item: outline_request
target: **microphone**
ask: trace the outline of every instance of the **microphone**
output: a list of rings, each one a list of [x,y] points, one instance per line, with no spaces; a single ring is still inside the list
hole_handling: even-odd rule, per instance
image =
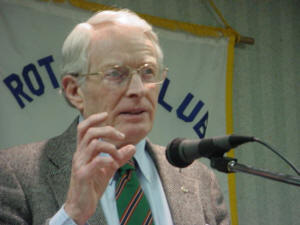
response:
[[[229,135],[227,136],[216,137],[210,138],[199,139],[193,140],[189,139],[177,138],[172,141],[167,145],[166,152],[166,157],[169,163],[174,166],[182,168],[186,167],[192,163],[196,159],[201,157],[210,158],[208,159],[222,157],[224,153],[229,151],[231,149],[240,145],[244,143],[249,142],[255,141],[254,137],[235,135]]]

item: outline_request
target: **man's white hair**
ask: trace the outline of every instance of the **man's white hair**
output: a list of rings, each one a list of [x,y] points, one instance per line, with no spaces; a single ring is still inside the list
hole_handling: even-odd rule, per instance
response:
[[[85,22],[77,25],[68,36],[65,41],[62,48],[62,77],[68,74],[73,75],[84,74],[88,74],[89,62],[89,56],[88,52],[89,46],[91,42],[93,30],[94,30],[96,25],[111,23],[117,25],[125,25],[127,26],[141,28],[144,32],[147,38],[153,42],[156,52],[158,59],[159,66],[162,68],[163,60],[163,54],[161,49],[159,45],[158,38],[152,29],[152,26],[143,19],[133,12],[126,9],[115,11],[110,11],[110,10],[98,12]]]

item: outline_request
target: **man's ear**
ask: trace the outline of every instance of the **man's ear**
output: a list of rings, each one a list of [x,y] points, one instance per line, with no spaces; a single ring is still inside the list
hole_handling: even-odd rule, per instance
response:
[[[82,91],[80,87],[79,87],[75,77],[74,77],[70,75],[67,75],[63,77],[61,81],[65,96],[72,105],[75,106],[81,113],[83,110],[83,103],[84,103]]]

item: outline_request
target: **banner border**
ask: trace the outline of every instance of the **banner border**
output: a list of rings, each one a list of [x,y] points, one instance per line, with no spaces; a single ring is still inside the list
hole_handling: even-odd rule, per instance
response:
[[[183,31],[197,36],[220,37],[226,37],[235,36],[235,40],[240,35],[230,27],[225,27],[227,28],[209,26],[201,25],[185,22],[152,16],[153,15],[139,13],[137,12],[138,15],[143,18],[154,26],[174,31]],[[110,6],[94,2],[90,2],[85,0],[68,0],[66,1],[75,7],[94,12],[105,10],[115,10],[119,8]],[[58,0],[53,0],[54,3],[63,3],[67,0]],[[41,1],[48,2],[52,0],[39,0]]]
[[[233,107],[232,103],[233,95],[233,84],[234,52],[235,36],[230,36],[229,39],[227,57],[226,83],[226,134],[232,134],[233,132],[233,110],[232,112]],[[236,174],[232,173],[228,175],[228,179],[229,199],[230,205],[231,219],[232,225],[238,225],[238,213],[237,209],[236,188],[236,180],[235,175]],[[229,151],[226,156],[234,158],[234,150]]]

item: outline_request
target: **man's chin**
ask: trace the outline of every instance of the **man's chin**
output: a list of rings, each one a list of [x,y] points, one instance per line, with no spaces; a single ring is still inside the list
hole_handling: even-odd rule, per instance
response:
[[[149,128],[141,127],[138,125],[131,125],[129,126],[128,126],[120,128],[120,131],[125,134],[125,138],[126,142],[129,142],[126,144],[136,144],[144,138],[145,138],[150,131],[150,129]]]

